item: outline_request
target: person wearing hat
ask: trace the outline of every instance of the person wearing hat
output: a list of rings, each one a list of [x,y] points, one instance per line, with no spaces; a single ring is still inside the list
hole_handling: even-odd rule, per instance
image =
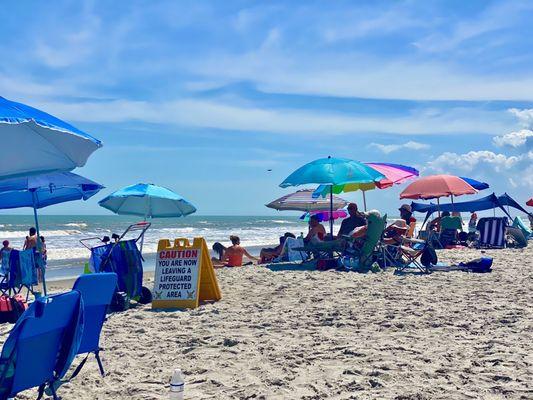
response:
[[[341,226],[338,232],[337,237],[341,237],[345,235],[348,235],[357,228],[367,225],[367,221],[364,215],[358,211],[358,206],[354,203],[350,203],[347,208],[350,217],[344,219],[341,224]]]
[[[397,245],[401,245],[406,234],[409,229],[408,225],[406,223],[404,219],[400,219],[395,221],[385,229],[383,236],[385,244]]]
[[[416,226],[416,220],[413,216],[412,213],[412,209],[410,205],[408,204],[403,204],[399,209],[401,219],[405,221],[408,228],[407,235],[408,237],[412,237],[414,233],[414,230]]]

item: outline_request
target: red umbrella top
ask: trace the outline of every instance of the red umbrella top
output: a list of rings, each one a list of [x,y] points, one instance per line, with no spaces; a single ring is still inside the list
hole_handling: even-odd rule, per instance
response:
[[[529,199],[526,203],[526,205],[531,206],[533,206],[533,197]]]
[[[450,175],[433,175],[421,178],[407,186],[400,195],[400,199],[408,198],[411,199],[430,199],[451,196],[458,196],[468,194],[473,194],[478,193],[476,189],[459,177]]]

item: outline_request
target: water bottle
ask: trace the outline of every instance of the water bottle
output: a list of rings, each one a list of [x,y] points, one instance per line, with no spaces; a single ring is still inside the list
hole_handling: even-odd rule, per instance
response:
[[[184,400],[184,381],[182,372],[180,368],[175,369],[172,375],[170,383],[170,387],[169,400]]]

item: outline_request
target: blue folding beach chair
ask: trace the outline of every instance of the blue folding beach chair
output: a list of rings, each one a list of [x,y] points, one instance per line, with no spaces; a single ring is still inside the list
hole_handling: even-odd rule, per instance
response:
[[[81,370],[91,353],[94,353],[96,359],[102,376],[104,376],[104,369],[99,354],[101,349],[99,344],[100,334],[104,323],[106,319],[106,313],[112,299],[117,283],[117,273],[101,273],[97,274],[89,274],[78,277],[73,288],[81,293],[83,301],[85,322],[83,334],[77,354],[88,354],[76,369],[70,379],[73,379]]]
[[[43,394],[47,386],[54,399],[58,399],[56,392],[57,384],[67,371],[77,351],[83,330],[83,304],[80,293],[76,290],[67,293],[46,297],[39,298],[26,310],[12,330],[3,347],[0,359],[0,400],[5,400],[12,397],[25,390],[35,387],[39,388],[39,400]]]

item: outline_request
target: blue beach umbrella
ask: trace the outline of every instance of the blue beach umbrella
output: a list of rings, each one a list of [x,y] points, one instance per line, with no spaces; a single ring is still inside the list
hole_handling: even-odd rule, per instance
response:
[[[168,218],[185,216],[196,212],[196,208],[181,196],[166,188],[150,184],[139,183],[139,184],[129,186],[119,190],[111,194],[99,202],[100,206],[120,215],[131,215],[140,216],[145,219],[150,218]]]
[[[33,208],[36,228],[37,232],[37,247],[40,252],[41,248],[40,233],[38,219],[37,210],[51,205],[70,201],[81,200],[86,200],[91,197],[104,187],[103,186],[86,178],[70,172],[57,172],[47,174],[33,175],[22,177],[0,180],[0,209],[9,209],[14,208],[29,207]],[[44,294],[46,294],[46,286],[44,278],[44,266],[40,263],[43,274],[43,284]]]
[[[466,182],[475,189],[479,191],[482,190],[484,190],[489,188],[489,184],[484,182],[481,182],[471,178],[463,177],[461,177],[459,178]]]
[[[58,171],[69,171],[75,168],[84,166],[89,156],[96,150],[102,146],[101,142],[71,125],[38,109],[0,97],[0,134],[3,149],[0,159],[0,178],[5,178]]]
[[[330,212],[333,213],[333,186],[351,183],[377,183],[387,178],[384,175],[367,165],[350,159],[328,157],[313,161],[299,168],[286,178],[280,185],[282,188],[307,184],[323,184],[330,185]],[[333,234],[333,220],[330,220],[330,230],[332,236]]]

